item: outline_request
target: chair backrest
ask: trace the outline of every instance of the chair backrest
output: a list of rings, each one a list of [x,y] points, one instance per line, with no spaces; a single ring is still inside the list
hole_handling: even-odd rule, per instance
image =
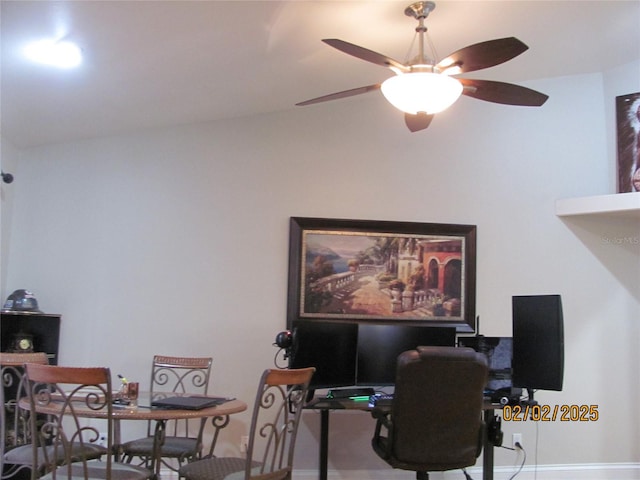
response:
[[[50,446],[41,450],[45,457],[44,461],[47,472],[51,471],[54,480],[58,476],[66,478],[72,478],[71,466],[81,464],[87,479],[89,470],[88,460],[79,452],[92,442],[96,442],[100,437],[100,431],[107,431],[107,451],[103,457],[107,478],[111,478],[111,473],[113,442],[113,421],[111,376],[109,369],[100,367],[89,368],[26,364],[27,389],[31,411],[42,411],[47,408],[55,410],[56,414],[48,416],[46,422],[39,426],[38,433],[33,436],[34,461],[37,457],[37,447],[45,444]],[[104,415],[106,425],[87,422],[86,415],[81,415],[80,410],[91,411],[91,415]],[[35,415],[32,415],[32,427],[35,431]],[[58,465],[63,465],[62,470],[56,469]]]
[[[2,383],[0,390],[0,424],[2,428],[2,435],[0,439],[0,453],[4,454],[7,449],[30,443],[30,431],[27,413],[18,408],[17,400],[26,395],[24,388],[24,365],[28,363],[48,364],[48,358],[44,352],[20,353],[0,352],[0,376]]]
[[[151,392],[196,393],[206,394],[208,390],[212,361],[212,357],[179,357],[155,355],[153,360],[150,387]]]
[[[212,364],[212,357],[179,357],[159,355],[155,355],[153,359],[150,386],[152,397],[159,393],[189,393],[206,395],[208,391]],[[165,434],[176,436],[179,432],[184,435],[189,436],[190,424],[188,420],[167,422]],[[201,436],[204,425],[204,421],[198,422],[199,428],[198,436]],[[148,434],[152,432],[153,424],[149,423]]]
[[[291,478],[294,451],[297,432],[310,381],[316,368],[308,368],[284,370],[276,369],[265,370],[260,379],[256,396],[249,433],[249,442],[247,450],[247,464],[244,474],[245,480],[256,478],[263,480],[279,480]],[[260,467],[253,467],[254,462],[260,462]]]
[[[416,467],[411,469],[418,471],[439,471],[465,467],[474,464],[481,450],[483,430],[482,412],[483,404],[483,392],[488,372],[486,357],[469,348],[443,347],[418,347],[418,349],[405,352],[398,357],[394,398],[391,408],[392,429],[389,433],[391,452],[395,462]]]

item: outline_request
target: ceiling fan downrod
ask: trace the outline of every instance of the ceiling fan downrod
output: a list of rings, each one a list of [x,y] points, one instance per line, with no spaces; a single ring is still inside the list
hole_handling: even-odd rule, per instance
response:
[[[413,61],[413,66],[422,67],[429,66],[432,72],[434,61],[430,59],[425,55],[424,38],[427,31],[424,21],[435,8],[435,3],[431,1],[420,1],[410,5],[404,10],[405,15],[415,18],[419,23],[415,30],[419,36],[418,55]]]

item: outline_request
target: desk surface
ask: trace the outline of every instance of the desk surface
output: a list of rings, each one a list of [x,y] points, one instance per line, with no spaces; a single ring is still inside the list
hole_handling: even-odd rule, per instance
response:
[[[372,410],[373,407],[370,406],[368,400],[354,400],[347,398],[338,399],[321,397],[315,397],[304,406],[308,409],[325,410],[340,410],[344,409],[351,410]]]
[[[364,400],[353,400],[349,398],[343,398],[339,399],[322,397],[315,397],[304,406],[308,409],[325,410],[355,410],[366,411],[373,410],[374,407],[370,406],[368,401]],[[483,404],[483,410],[498,410],[502,409],[503,405],[494,403],[486,399]],[[391,404],[386,404],[381,406],[382,409],[389,409]]]

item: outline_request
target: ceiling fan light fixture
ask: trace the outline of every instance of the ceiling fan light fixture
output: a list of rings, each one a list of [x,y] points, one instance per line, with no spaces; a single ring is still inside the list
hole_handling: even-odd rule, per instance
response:
[[[453,104],[462,94],[463,86],[457,79],[442,74],[429,72],[412,72],[394,76],[384,81],[381,86],[381,90],[386,99],[395,107],[406,113],[415,114],[422,112],[430,115],[443,111]]]
[[[396,75],[383,82],[333,93],[295,104],[308,105],[345,98],[373,91],[381,90],[385,98],[395,107],[404,112],[405,123],[412,133],[429,127],[434,115],[454,104],[461,94],[484,101],[508,105],[541,106],[548,99],[547,95],[518,85],[502,82],[466,78],[458,79],[451,76],[499,65],[518,56],[528,49],[526,44],[514,37],[508,37],[477,43],[455,51],[437,63],[425,55],[425,39],[427,31],[424,21],[435,7],[434,1],[418,1],[405,8],[405,15],[418,19],[418,25],[415,29],[418,40],[418,54],[411,60],[403,63],[376,52],[336,38],[323,39],[323,42],[349,55],[374,64],[391,69]],[[434,50],[433,58],[437,57]]]

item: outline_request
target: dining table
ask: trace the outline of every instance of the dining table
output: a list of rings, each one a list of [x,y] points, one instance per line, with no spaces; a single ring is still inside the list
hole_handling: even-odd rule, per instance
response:
[[[214,395],[218,398],[224,398],[224,402],[214,406],[197,409],[171,408],[157,408],[152,405],[153,400],[173,396],[181,396],[175,392],[165,393],[153,392],[153,399],[150,392],[140,392],[136,405],[119,404],[117,399],[113,402],[112,415],[114,429],[113,436],[113,445],[118,459],[120,455],[119,448],[122,444],[121,433],[121,422],[131,420],[155,421],[153,470],[156,478],[159,478],[161,462],[161,450],[164,440],[166,422],[171,420],[188,419],[210,419],[215,432],[207,454],[212,455],[220,430],[227,426],[230,420],[230,415],[240,413],[247,409],[247,404],[239,399]],[[80,403],[75,408],[78,416],[85,418],[107,419],[107,409],[94,410]],[[50,402],[45,405],[38,405],[35,410],[41,414],[54,416],[60,413],[60,402]],[[26,397],[19,400],[19,407],[30,411],[30,401]]]

